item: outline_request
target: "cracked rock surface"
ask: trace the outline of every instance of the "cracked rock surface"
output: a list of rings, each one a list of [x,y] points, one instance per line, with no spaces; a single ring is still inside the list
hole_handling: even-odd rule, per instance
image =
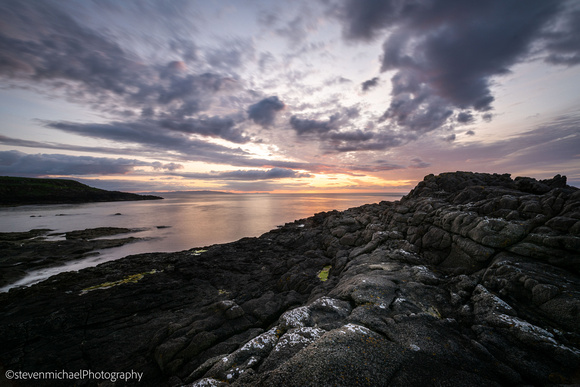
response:
[[[572,385],[580,382],[580,190],[567,186],[565,176],[542,181],[505,175],[459,172],[428,176],[401,201],[371,204],[341,212],[335,211],[316,214],[255,238],[178,253],[155,253],[132,256],[75,273],[63,273],[28,289],[18,289],[0,296],[0,365],[5,369],[28,371],[84,369],[145,372],[140,385],[153,386],[378,386],[444,385],[463,386]],[[97,381],[83,381],[87,385],[97,385]]]

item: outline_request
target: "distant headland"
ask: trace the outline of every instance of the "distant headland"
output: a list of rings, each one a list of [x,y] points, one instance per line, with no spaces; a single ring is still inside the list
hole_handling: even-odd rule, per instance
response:
[[[0,176],[0,205],[56,204],[95,202],[122,201],[149,200],[154,200],[163,199],[162,197],[150,195],[144,195],[115,191],[109,191],[88,186],[77,181],[64,179],[34,178],[14,177]]]

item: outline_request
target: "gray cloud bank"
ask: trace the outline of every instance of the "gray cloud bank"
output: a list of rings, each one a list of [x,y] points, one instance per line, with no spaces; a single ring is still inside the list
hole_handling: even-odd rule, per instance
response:
[[[161,2],[96,2],[114,13],[127,9],[149,11],[149,23],[160,21],[176,31],[166,42],[152,42],[168,50],[154,61],[141,57],[113,32],[97,30],[66,10],[70,2],[34,1],[0,1],[0,76],[6,87],[19,87],[64,96],[107,117],[108,122],[41,121],[45,128],[92,139],[112,141],[120,147],[92,147],[30,141],[0,135],[0,142],[6,145],[150,157],[176,163],[143,162],[127,158],[111,158],[1,152],[0,173],[82,175],[131,173],[143,166],[175,174],[179,162],[196,161],[264,170],[236,171],[202,174],[189,174],[188,178],[226,180],[257,180],[310,177],[303,171],[351,173],[355,171],[373,173],[405,168],[420,169],[431,166],[424,156],[412,158],[410,162],[368,163],[368,151],[378,155],[428,137],[444,139],[449,148],[457,137],[456,128],[475,139],[473,125],[492,119],[494,104],[493,86],[495,77],[508,74],[517,63],[535,60],[558,66],[580,65],[580,8],[575,1],[515,0],[466,1],[462,0],[327,0],[320,3],[341,25],[344,39],[352,44],[382,41],[378,73],[389,73],[392,99],[381,114],[366,114],[363,104],[341,107],[339,95],[320,103],[327,113],[298,108],[286,95],[254,89],[255,84],[241,76],[243,68],[252,61],[276,83],[297,80],[306,75],[290,71],[285,79],[273,68],[284,63],[270,53],[257,52],[252,39],[236,37],[208,49],[189,39],[182,38],[184,17],[177,7]],[[263,33],[287,38],[289,46],[284,60],[311,52],[325,53],[325,42],[307,42],[308,33],[317,29],[316,6],[305,5],[295,16],[284,18],[282,2],[277,11],[258,14]],[[318,148],[324,154],[353,157],[343,164],[329,165],[322,162],[270,160],[252,155],[247,145],[264,140],[249,131],[260,130],[260,134],[277,132],[284,143],[274,145]],[[378,76],[348,86],[364,97],[379,93],[384,83]],[[526,147],[547,150],[562,146],[571,157],[575,157],[563,141],[554,139]],[[352,81],[335,74],[319,87],[345,87]],[[543,138],[540,129],[516,137],[522,146]],[[495,150],[480,146],[501,159],[503,152],[515,152],[506,144],[499,142]],[[312,14],[299,14],[306,9]]]
[[[180,164],[171,163],[163,164],[159,162],[144,162],[136,159],[95,157],[87,156],[72,156],[60,154],[28,154],[16,151],[0,151],[0,174],[10,176],[36,176],[59,175],[121,175],[133,172],[139,167],[151,167],[156,170],[162,170],[173,171],[182,168]]]
[[[313,176],[306,173],[300,173],[294,170],[276,167],[268,170],[244,170],[228,171],[205,173],[187,173],[177,174],[180,176],[195,179],[199,179],[204,180],[208,179],[213,180],[239,180],[243,181],[266,180],[270,180],[290,178],[309,178]]]
[[[255,104],[251,105],[248,109],[248,117],[256,123],[264,127],[271,126],[274,122],[275,117],[276,113],[284,109],[285,105],[277,96],[271,96],[260,101]]]
[[[442,127],[452,115],[454,109],[468,111],[459,113],[458,121],[463,124],[474,120],[468,110],[486,112],[492,109],[494,98],[491,89],[493,76],[507,74],[514,65],[542,52],[548,63],[572,65],[580,63],[580,41],[579,37],[580,11],[573,2],[534,0],[526,1],[494,0],[474,2],[459,0],[424,0],[408,1],[386,0],[348,0],[334,4],[334,14],[341,20],[345,39],[356,41],[384,39],[380,71],[394,71],[392,78],[392,101],[382,119],[395,125],[420,133],[428,132]],[[362,86],[373,86],[372,82],[368,81]]]
[[[133,126],[154,124],[161,128],[223,139],[237,143],[250,141],[237,126],[241,122],[230,117],[206,116],[199,115],[208,108],[212,99],[221,93],[226,93],[236,88],[236,80],[230,76],[212,72],[191,73],[186,71],[187,63],[180,61],[169,61],[165,64],[144,63],[142,59],[120,46],[108,37],[81,25],[75,20],[48,2],[37,1],[13,2],[0,2],[0,11],[3,15],[0,27],[0,75],[16,86],[22,81],[50,86],[54,90],[63,90],[71,101],[87,104],[103,112],[126,118],[140,114],[144,122],[126,124]],[[174,49],[178,52],[183,51],[174,44]],[[189,59],[195,60],[190,54]]]
[[[17,151],[0,151],[0,175],[15,176],[32,176],[73,175],[80,176],[93,175],[102,176],[123,175],[134,172],[141,167],[149,167],[156,171],[166,171],[166,175],[201,180],[210,180],[225,181],[236,180],[243,181],[272,180],[292,178],[309,178],[313,176],[307,173],[301,173],[291,169],[277,167],[266,170],[245,170],[225,171],[206,173],[177,172],[184,167],[176,163],[146,162],[134,159],[81,156],[75,156],[60,154],[28,154]],[[141,171],[144,176],[149,173]]]

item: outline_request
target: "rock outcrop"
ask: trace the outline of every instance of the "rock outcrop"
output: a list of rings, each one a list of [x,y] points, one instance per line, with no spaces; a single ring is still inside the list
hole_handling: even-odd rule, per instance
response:
[[[504,175],[461,172],[427,176],[411,193],[398,202],[381,202],[339,212],[320,213],[254,238],[177,253],[132,256],[75,273],[63,273],[31,288],[14,290],[0,297],[0,364],[5,369],[29,371],[82,369],[145,372],[139,385],[236,386],[381,385],[398,386],[555,385],[580,384],[580,190],[567,186],[565,176],[541,181]],[[18,381],[17,385],[39,385],[39,381]],[[87,386],[103,381],[85,380]]]

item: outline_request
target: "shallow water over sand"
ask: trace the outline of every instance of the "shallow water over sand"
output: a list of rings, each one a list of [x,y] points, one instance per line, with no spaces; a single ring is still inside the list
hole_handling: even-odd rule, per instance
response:
[[[77,270],[133,254],[149,252],[172,252],[234,241],[244,237],[258,236],[284,223],[311,216],[317,212],[335,210],[343,210],[369,203],[376,203],[383,200],[392,201],[400,199],[403,195],[398,193],[360,194],[241,194],[160,193],[164,200],[31,206],[0,208],[0,232],[27,231],[33,229],[46,228],[58,233],[100,227],[117,227],[136,228],[143,230],[130,234],[122,234],[117,237],[133,236],[147,239],[120,247],[102,250],[97,255],[57,267],[37,270],[12,286],[26,286],[64,271]],[[6,291],[9,287],[0,290]]]

